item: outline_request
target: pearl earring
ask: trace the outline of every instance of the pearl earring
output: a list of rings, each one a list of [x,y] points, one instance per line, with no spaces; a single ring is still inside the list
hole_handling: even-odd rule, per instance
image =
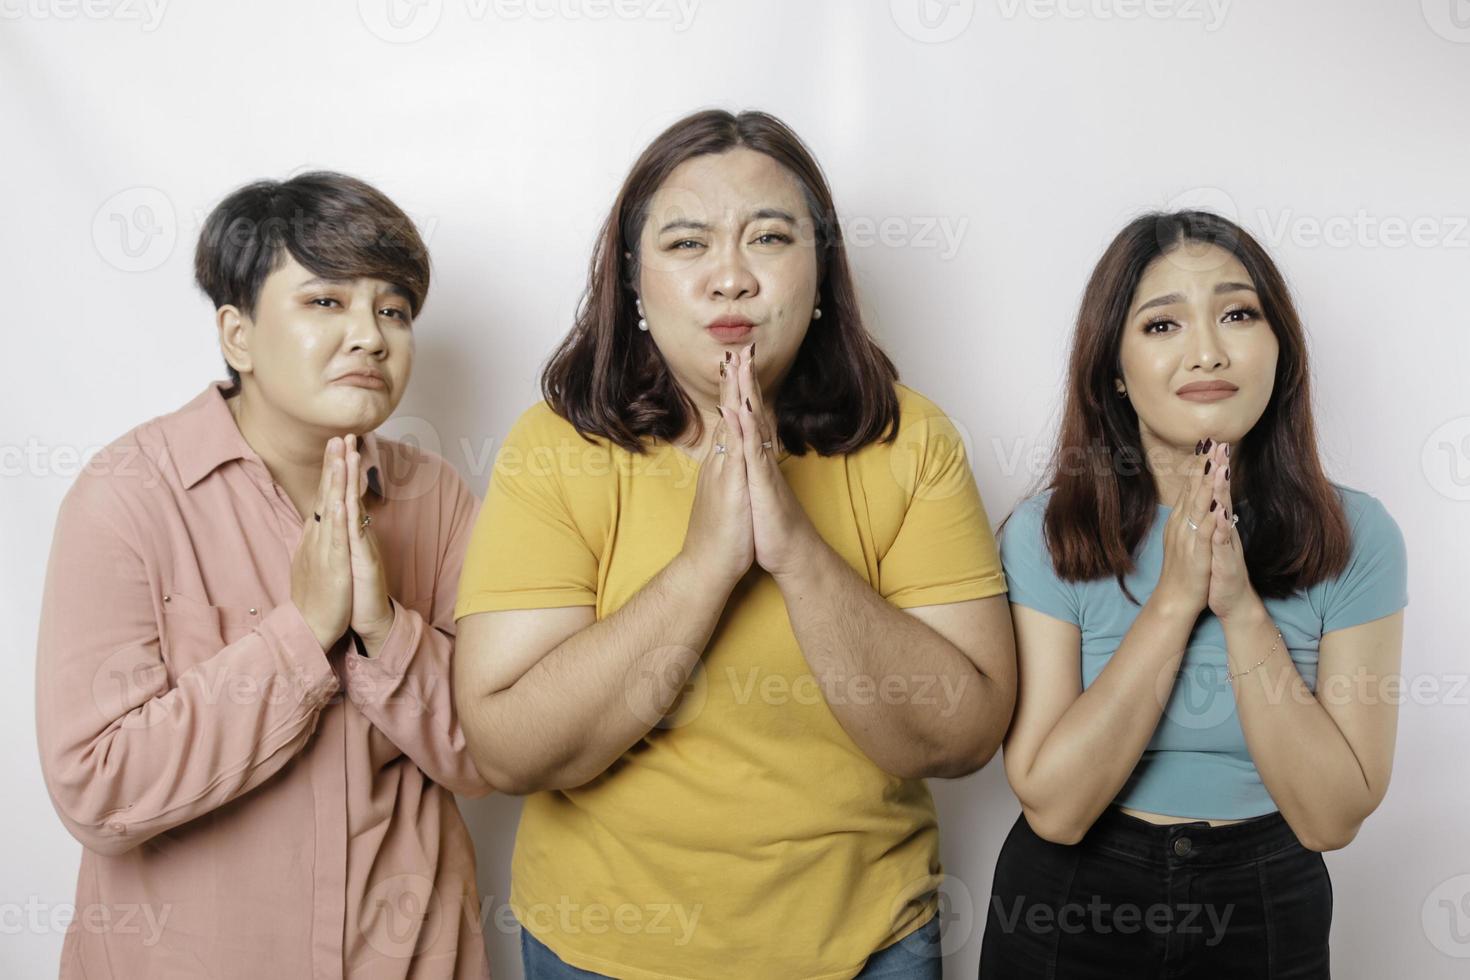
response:
[[[815,307],[811,318],[815,320],[822,318],[822,311],[820,307]]]
[[[641,304],[641,298],[635,300],[637,310],[639,317],[637,324],[639,329],[645,332],[649,330],[649,326],[644,314]]]

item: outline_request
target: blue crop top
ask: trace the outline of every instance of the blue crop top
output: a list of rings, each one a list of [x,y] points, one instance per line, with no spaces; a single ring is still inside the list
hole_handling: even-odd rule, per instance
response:
[[[1192,632],[1171,697],[1148,746],[1115,803],[1131,808],[1180,817],[1234,819],[1264,815],[1277,809],[1249,756],[1226,672],[1226,651],[1222,623],[1206,608]],[[1286,598],[1264,600],[1307,687],[1315,691],[1320,639],[1325,633],[1358,625],[1396,612],[1407,604],[1405,545],[1399,527],[1377,499],[1365,493],[1335,484],[1351,530],[1351,557],[1342,574]],[[1067,583],[1056,576],[1044,538],[1043,520],[1050,490],[1021,502],[1004,527],[999,542],[1010,601],[1078,626],[1081,632],[1081,674],[1084,688],[1094,682],[1141,610],[1126,597],[1114,578]],[[1124,579],[1134,598],[1145,604],[1158,581],[1162,565],[1162,529],[1171,508],[1160,504],[1157,518],[1139,548],[1135,570]]]

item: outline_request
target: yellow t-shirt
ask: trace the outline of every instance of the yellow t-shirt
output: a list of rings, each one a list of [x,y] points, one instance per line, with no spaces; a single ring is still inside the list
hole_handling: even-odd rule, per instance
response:
[[[638,980],[853,978],[870,954],[917,930],[934,915],[941,876],[935,807],[924,781],[892,777],[869,760],[842,729],[802,656],[775,580],[755,566],[731,594],[695,675],[669,716],[597,779],[573,790],[532,793],[525,802],[513,856],[511,906],[522,925],[566,962],[581,969]],[[613,614],[677,554],[684,540],[700,462],[666,441],[649,439],[647,455],[635,455],[597,436],[589,443],[543,401],[521,415],[501,448],[463,566],[455,617],[494,610],[593,605],[598,620]],[[779,466],[822,538],[881,594],[899,607],[954,603],[1006,591],[997,548],[956,427],[931,401],[899,384],[901,423],[897,442],[872,444],[845,456],[785,455]],[[946,704],[946,691],[915,676],[901,695]],[[884,696],[855,685],[836,688],[837,696]]]

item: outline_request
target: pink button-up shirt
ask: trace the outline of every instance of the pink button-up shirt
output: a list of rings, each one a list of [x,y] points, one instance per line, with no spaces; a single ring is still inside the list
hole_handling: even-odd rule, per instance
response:
[[[61,504],[45,585],[37,664],[37,731],[45,782],[65,827],[84,844],[74,918],[63,943],[62,978],[295,980],[488,977],[472,845],[451,792],[477,797],[490,790],[469,759],[452,701],[451,665],[457,576],[479,503],[454,469],[439,456],[369,434],[362,441],[370,488],[362,495],[383,555],[396,620],[376,659],[360,655],[349,632],[325,654],[290,596],[290,567],[305,526],[292,503],[241,435],[217,381],[179,410],[138,426],[93,457]]]

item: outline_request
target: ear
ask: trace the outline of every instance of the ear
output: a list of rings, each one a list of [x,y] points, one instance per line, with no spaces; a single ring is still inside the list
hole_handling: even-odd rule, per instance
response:
[[[216,312],[216,320],[221,350],[227,363],[243,376],[252,370],[252,362],[248,347],[251,322],[234,305],[226,305],[218,308]]]

